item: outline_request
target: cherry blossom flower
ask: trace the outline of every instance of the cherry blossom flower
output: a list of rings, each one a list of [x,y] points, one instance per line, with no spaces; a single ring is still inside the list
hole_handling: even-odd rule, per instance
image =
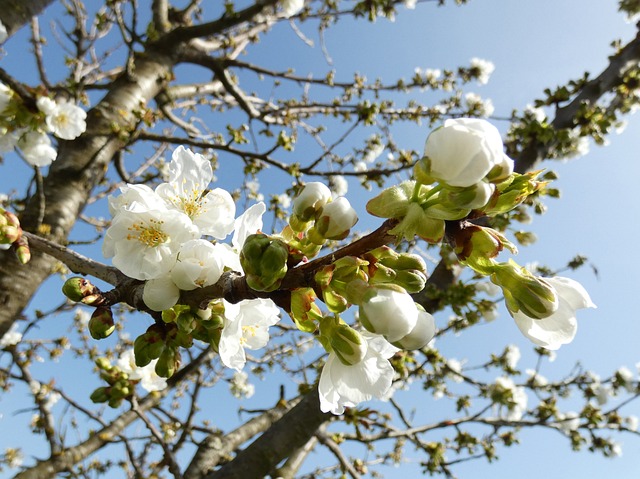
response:
[[[331,190],[325,185],[319,182],[311,182],[306,184],[297,197],[293,201],[293,213],[303,221],[310,221],[322,207],[328,203],[332,196]]]
[[[22,334],[18,330],[18,323],[13,323],[10,328],[0,339],[0,348],[4,348],[9,346],[13,346],[19,343],[22,339]]]
[[[418,318],[418,310],[411,296],[399,287],[397,289],[386,285],[377,285],[368,291],[359,306],[359,318],[366,329],[373,333],[383,335],[388,341],[393,342],[397,341],[409,334],[415,328]]]
[[[106,233],[103,245],[103,253],[105,257],[111,258],[114,265],[129,277],[142,280],[156,279],[168,273],[173,268],[181,244],[197,237],[198,231],[189,218],[184,214],[176,210],[160,209],[129,211],[123,209],[115,216],[111,225]]]
[[[146,281],[143,290],[143,301],[149,308],[155,311],[163,311],[172,308],[178,302],[180,295],[180,290],[172,280],[169,273],[163,276]]]
[[[8,33],[6,28],[4,24],[0,21],[0,44],[5,42],[6,41],[8,37]]]
[[[234,304],[224,301],[225,313],[224,312],[225,322],[221,335],[219,345],[219,352],[221,360],[226,366],[239,371],[243,368],[246,362],[245,349],[255,350],[263,347],[269,342],[269,335],[268,328],[279,321],[279,310],[270,299],[253,299]]]
[[[45,121],[49,131],[59,138],[67,140],[73,140],[82,134],[86,129],[86,112],[79,107],[71,103],[58,103],[48,97],[39,97],[36,102],[38,109],[46,115]]]
[[[216,283],[220,277],[223,271],[223,266],[222,259],[214,245],[208,241],[201,239],[194,239],[183,244],[179,250],[178,259],[171,271],[171,277],[176,286],[183,290],[191,290]]]
[[[367,343],[367,351],[362,361],[350,366],[343,364],[332,351],[329,356],[323,368],[318,386],[321,410],[338,415],[343,413],[346,407],[353,407],[364,401],[385,396],[390,389],[394,375],[394,370],[388,359],[394,355],[398,350],[381,336],[363,332],[362,336]]]
[[[22,151],[25,160],[30,164],[34,166],[42,167],[50,165],[57,158],[57,152],[55,148],[51,146],[51,141],[47,134],[35,131],[31,131],[22,135],[18,141],[17,145]]]
[[[497,128],[485,120],[468,118],[447,119],[443,126],[433,131],[427,139],[424,154],[427,159],[428,169],[432,177],[453,186],[468,187],[482,180],[504,156],[502,139]]]
[[[304,6],[304,0],[281,0],[280,2],[285,18],[289,18],[294,15],[300,12]]]
[[[210,235],[218,239],[223,239],[232,231],[235,213],[235,204],[230,194],[225,190],[218,188],[204,193],[213,177],[213,172],[210,162],[200,155],[180,146],[173,153],[171,162],[169,166],[169,182],[158,185],[155,192],[161,197],[173,208],[186,214],[200,230],[201,234]]]
[[[548,317],[540,319],[532,319],[521,311],[511,312],[517,326],[526,337],[536,345],[552,350],[557,350],[562,345],[571,342],[575,337],[577,330],[576,310],[586,308],[597,308],[591,300],[588,294],[581,284],[568,278],[561,277],[543,278],[546,283],[556,290],[558,298],[558,306],[556,311]]]
[[[480,84],[484,84],[488,83],[490,76],[495,69],[495,65],[490,61],[478,58],[472,58],[470,62],[472,68],[478,70],[477,79]]]

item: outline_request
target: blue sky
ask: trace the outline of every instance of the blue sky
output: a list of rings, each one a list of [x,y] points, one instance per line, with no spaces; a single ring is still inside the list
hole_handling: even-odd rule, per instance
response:
[[[635,27],[625,23],[613,0],[589,3],[588,11],[580,0],[472,0],[468,6],[439,8],[432,4],[419,5],[415,11],[401,9],[394,23],[379,19],[376,23],[341,21],[326,33],[326,47],[335,64],[327,66],[314,30],[305,25],[300,28],[317,42],[314,49],[303,44],[287,24],[278,25],[264,43],[250,48],[249,58],[282,69],[295,65],[297,73],[325,72],[334,67],[346,79],[356,70],[370,78],[410,78],[415,68],[454,68],[477,56],[493,61],[496,69],[488,85],[469,84],[467,89],[493,99],[496,118],[508,118],[513,108],[522,109],[548,87],[556,86],[587,71],[597,73],[605,66],[612,39],[627,41],[635,35]],[[562,201],[548,201],[549,210],[544,216],[535,218],[531,228],[539,238],[537,244],[522,249],[517,259],[520,264],[538,260],[552,267],[560,267],[578,253],[586,255],[599,272],[597,278],[588,267],[570,275],[586,286],[599,309],[581,312],[578,335],[572,344],[563,347],[553,363],[544,364],[543,374],[553,378],[567,373],[577,361],[605,377],[623,364],[636,372],[635,365],[640,359],[635,338],[640,337],[640,327],[635,299],[640,283],[640,262],[634,248],[640,232],[636,219],[636,179],[640,173],[640,118],[631,117],[626,132],[610,138],[611,144],[604,148],[593,145],[588,156],[566,162],[543,165],[561,175],[556,184],[562,191]],[[622,457],[611,461],[598,455],[570,453],[569,442],[558,434],[522,432],[522,444],[500,454],[501,460],[489,465],[478,460],[458,467],[460,477],[526,478],[597,477],[636,478],[640,472],[640,441],[625,437]],[[533,366],[530,345],[504,313],[497,321],[439,343],[443,354],[460,359],[486,356],[487,350],[499,351],[507,344],[516,344],[523,350],[522,368]],[[393,133],[399,145],[420,150],[429,130],[413,127]],[[444,407],[418,388],[411,393],[427,415],[431,409],[434,415]],[[11,186],[9,177],[24,170],[15,162],[1,167],[0,192]],[[387,470],[388,479],[406,477],[413,467]],[[623,413],[640,415],[640,403],[623,408]],[[13,424],[8,416],[0,420],[0,430]],[[278,385],[257,383],[258,390],[273,389]],[[367,198],[363,195],[352,202],[363,205]],[[436,316],[440,325],[446,323],[446,315]],[[508,122],[495,122],[503,131]],[[60,299],[52,287],[50,298]],[[5,62],[18,54],[11,51]],[[363,219],[364,225],[375,225]]]

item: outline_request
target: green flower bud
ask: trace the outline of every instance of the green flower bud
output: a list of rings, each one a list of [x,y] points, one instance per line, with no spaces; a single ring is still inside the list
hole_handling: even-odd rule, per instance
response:
[[[14,244],[15,252],[18,259],[21,264],[27,264],[31,258],[31,254],[28,242],[25,236],[21,236]]]
[[[331,349],[336,355],[341,362],[346,365],[353,365],[361,362],[365,355],[367,350],[367,344],[359,333],[336,317],[326,317],[321,319],[320,324],[320,334],[325,339],[324,344],[328,343]]]
[[[508,310],[512,313],[520,311],[527,316],[534,319],[543,319],[552,315],[558,309],[559,301],[556,290],[543,279],[535,276],[525,269],[519,267],[514,261],[507,263],[500,263],[491,276],[491,281],[502,288]]]
[[[113,367],[108,359],[104,357],[100,357],[95,360],[95,363],[99,370],[109,371],[114,368]]]
[[[414,179],[419,183],[428,185],[436,182],[437,180],[430,175],[430,167],[428,158],[424,157],[414,165],[413,174]]]
[[[172,347],[165,347],[159,357],[155,367],[155,371],[160,377],[169,378],[176,372],[180,365],[181,360],[181,356],[177,349]]]
[[[489,201],[495,189],[494,185],[485,181],[481,181],[471,186],[454,188],[450,187],[446,188],[441,192],[440,197],[443,206],[448,207],[462,209],[478,209],[484,207]]]
[[[110,388],[106,387],[100,387],[93,391],[93,392],[90,396],[91,401],[95,403],[103,403],[107,402],[110,398],[109,391]]]
[[[110,307],[97,307],[91,317],[88,324],[90,335],[97,340],[106,338],[112,334],[115,329],[115,325],[112,313]]]
[[[317,328],[317,323],[322,317],[319,307],[315,303],[316,295],[312,288],[297,288],[291,292],[291,309],[289,313],[299,330],[308,333],[313,333]]]
[[[69,278],[64,284],[61,290],[66,297],[75,302],[79,302],[86,296],[93,294],[97,292],[97,288],[84,278],[80,277]]]
[[[486,216],[493,216],[507,212],[512,210],[541,189],[548,183],[535,180],[541,171],[534,171],[523,175],[514,173],[506,179],[496,185],[496,190],[488,203],[481,210]]]
[[[481,274],[490,275],[498,263],[493,259],[506,247],[514,253],[517,252],[517,248],[503,235],[494,229],[480,226],[465,222],[456,230],[451,232],[448,236],[454,246],[454,251],[461,262]]]
[[[22,236],[22,232],[21,228],[10,225],[0,226],[0,244],[9,244],[13,243],[18,240]]]
[[[123,401],[123,398],[110,398],[108,402],[108,406],[115,409],[116,408],[120,407]]]
[[[158,358],[164,348],[164,332],[160,326],[154,324],[148,328],[146,332],[138,337],[134,342],[134,350],[135,362],[138,367],[143,367],[149,364],[153,360]]]
[[[268,236],[260,233],[251,235],[247,237],[240,255],[240,261],[247,278],[247,284],[254,290],[267,292],[275,290],[280,286],[281,282],[287,271],[287,262],[289,255],[289,248],[284,242],[278,239],[271,238]]]

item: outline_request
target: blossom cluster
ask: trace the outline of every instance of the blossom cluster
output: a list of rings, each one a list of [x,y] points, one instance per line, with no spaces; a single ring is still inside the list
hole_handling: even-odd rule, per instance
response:
[[[26,161],[31,165],[40,167],[49,166],[57,157],[57,150],[52,144],[49,133],[62,140],[73,140],[82,134],[86,129],[86,111],[70,102],[57,101],[45,95],[39,95],[35,101],[37,109],[35,113],[26,105],[24,100],[7,85],[0,83],[0,153],[18,149]]]

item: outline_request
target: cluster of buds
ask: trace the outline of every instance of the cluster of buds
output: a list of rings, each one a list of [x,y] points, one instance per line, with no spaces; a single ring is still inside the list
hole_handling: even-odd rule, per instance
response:
[[[240,256],[240,262],[246,276],[247,283],[253,290],[268,292],[277,289],[280,285],[288,269],[289,248],[285,242],[277,238],[273,238],[261,233],[257,233],[248,236],[243,246]]]
[[[108,338],[115,330],[115,323],[111,309],[101,291],[87,279],[80,277],[71,277],[63,284],[62,291],[65,296],[72,301],[82,303],[96,308],[92,314],[88,324],[90,335],[96,340]]]
[[[130,379],[128,374],[117,367],[112,365],[106,358],[100,356],[95,362],[101,378],[108,383],[108,386],[100,387],[94,390],[89,398],[95,403],[107,403],[110,407],[115,408],[119,407],[124,400],[132,395],[134,390],[134,385]]]
[[[504,154],[502,141],[498,130],[487,121],[476,119],[462,118],[447,120],[443,126],[433,131],[426,141],[424,157],[414,165],[413,179],[387,189],[367,203],[367,212],[379,217],[396,219],[400,222],[390,233],[409,240],[417,236],[431,243],[438,243],[445,236],[446,222],[461,221],[469,217],[493,216],[510,211],[542,188],[546,184],[535,180],[539,172],[522,175],[513,172],[513,161]]]
[[[313,182],[305,185],[301,192],[293,201],[293,211],[289,221],[290,227],[294,232],[303,233],[310,242],[316,245],[322,245],[328,240],[341,240],[347,237],[351,229],[358,220],[357,214],[345,197],[339,197],[332,200],[331,192],[327,186],[318,182]]]
[[[16,215],[0,207],[0,249],[4,249],[13,248],[21,264],[25,264],[29,262],[31,255],[27,239],[23,235],[19,220]]]

